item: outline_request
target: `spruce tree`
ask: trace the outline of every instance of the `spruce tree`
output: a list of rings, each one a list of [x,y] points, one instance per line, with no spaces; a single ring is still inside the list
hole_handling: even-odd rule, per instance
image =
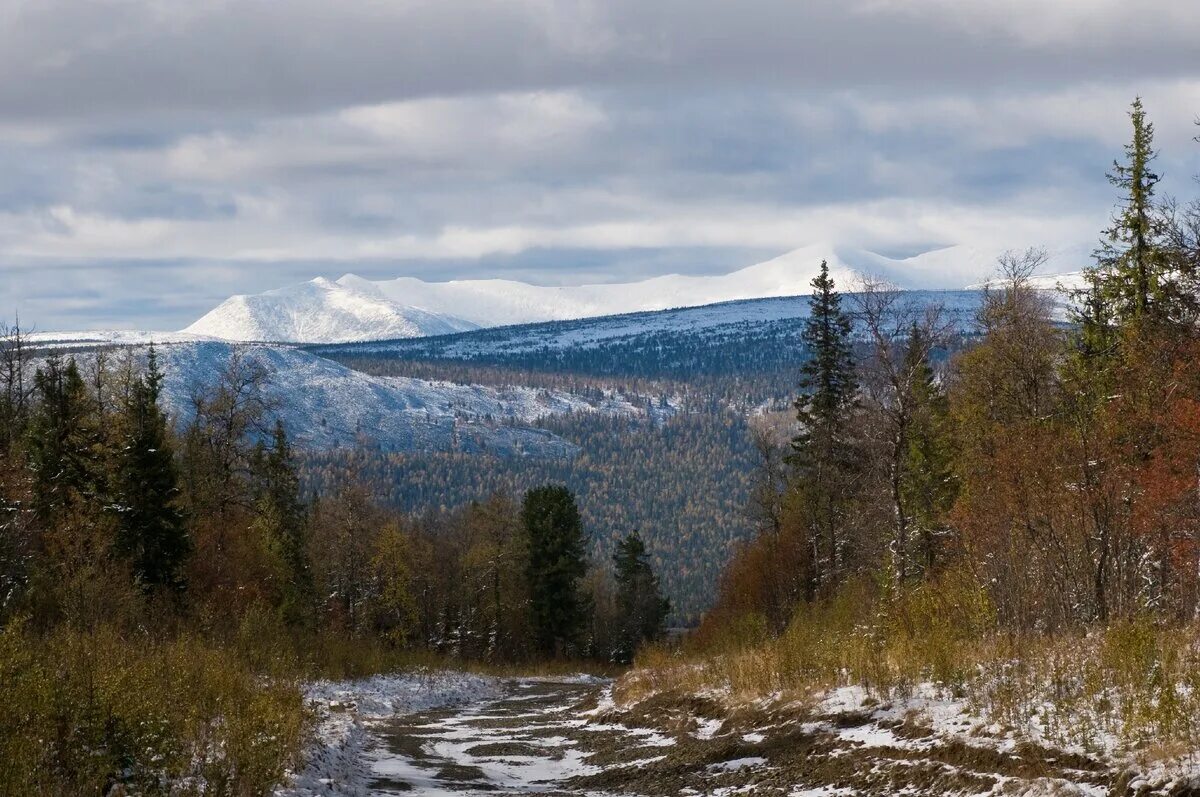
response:
[[[117,528],[114,543],[116,553],[128,560],[135,581],[147,592],[161,587],[180,591],[184,586],[183,567],[192,547],[182,512],[178,506],[179,494],[178,475],[165,416],[158,406],[162,381],[155,351],[151,345],[145,373],[133,379],[123,411],[123,438],[117,458],[114,476],[114,499],[109,508],[117,515]]]
[[[82,501],[98,500],[101,465],[97,460],[99,426],[86,385],[73,358],[64,363],[53,353],[35,373],[34,384],[35,406],[27,435],[27,456],[32,475],[32,496],[34,513],[44,528],[53,526]]]
[[[841,298],[830,275],[827,262],[822,261],[819,274],[811,281],[810,313],[801,336],[810,356],[801,369],[800,394],[795,404],[801,431],[792,442],[793,451],[788,461],[795,467],[800,486],[806,496],[811,519],[813,559],[816,567],[807,590],[809,598],[818,586],[830,583],[837,578],[845,552],[842,534],[846,482],[854,467],[854,449],[850,427],[857,400],[857,387],[852,342],[852,320],[841,306]]]
[[[638,532],[634,531],[619,542],[613,558],[615,579],[617,586],[617,606],[618,616],[615,647],[612,658],[619,663],[631,663],[637,651],[645,642],[657,640],[663,635],[665,621],[670,611],[670,601],[662,596],[659,581],[651,566],[645,544]]]
[[[528,539],[527,579],[529,583],[532,621],[538,650],[543,656],[559,656],[569,651],[576,643],[586,624],[587,607],[578,585],[586,572],[584,531],[574,496],[567,487],[548,485],[528,491],[524,498],[521,515],[523,527]]]
[[[300,485],[290,444],[283,423],[277,419],[270,448],[260,445],[255,454],[252,465],[257,482],[257,526],[275,563],[281,608],[285,619],[291,624],[304,624],[311,618],[314,605],[314,588],[308,553],[308,511],[300,493]]]
[[[1125,162],[1115,161],[1108,180],[1121,191],[1120,203],[1095,255],[1096,265],[1084,272],[1089,287],[1075,293],[1085,306],[1078,319],[1086,325],[1099,317],[1119,325],[1144,319],[1165,320],[1178,314],[1177,302],[1183,299],[1173,288],[1173,277],[1169,274],[1164,221],[1155,201],[1155,193],[1160,177],[1151,167],[1157,155],[1153,147],[1154,127],[1147,119],[1141,100],[1137,97],[1131,106],[1132,139],[1125,147]],[[1098,330],[1091,330],[1092,344]]]

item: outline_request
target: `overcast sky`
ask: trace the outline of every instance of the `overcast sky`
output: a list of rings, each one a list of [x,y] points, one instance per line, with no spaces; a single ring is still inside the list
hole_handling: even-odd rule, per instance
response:
[[[0,0],[0,320],[17,312],[41,329],[181,328],[226,297],[322,276],[510,277],[548,284],[622,280],[669,272],[718,273],[819,241],[901,256],[956,243],[987,249],[1042,245],[1059,252],[1086,251],[1097,238],[1115,197],[1103,174],[1127,138],[1127,104],[1140,93],[1157,128],[1166,191],[1190,198],[1200,163],[1193,122],[1200,111],[1200,3],[1171,0],[528,0]]]

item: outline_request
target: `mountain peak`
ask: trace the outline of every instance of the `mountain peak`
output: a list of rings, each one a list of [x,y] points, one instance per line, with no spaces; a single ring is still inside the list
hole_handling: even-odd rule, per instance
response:
[[[401,338],[445,334],[475,329],[476,325],[450,314],[432,313],[419,308],[406,306],[319,277],[307,282],[255,295],[231,297],[187,328],[184,332],[232,341],[308,343],[328,343]]]

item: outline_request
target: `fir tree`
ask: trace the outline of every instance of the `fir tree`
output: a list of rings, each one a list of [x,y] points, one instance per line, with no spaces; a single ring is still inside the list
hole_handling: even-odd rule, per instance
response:
[[[808,501],[812,523],[813,559],[817,566],[807,590],[810,598],[818,584],[832,582],[840,569],[844,552],[840,533],[843,517],[842,496],[848,474],[853,470],[854,450],[849,429],[857,401],[857,387],[851,339],[852,321],[841,305],[841,298],[830,275],[827,262],[822,261],[820,272],[811,282],[810,313],[802,333],[802,339],[811,356],[801,368],[800,394],[794,405],[802,431],[792,442],[793,451],[789,459],[794,466]]]
[[[178,501],[179,496],[178,475],[165,417],[158,405],[162,380],[155,352],[151,345],[145,374],[134,379],[123,410],[123,438],[117,458],[114,477],[114,500],[110,507],[117,517],[117,528],[114,543],[115,552],[129,561],[134,580],[144,589],[166,588],[178,590],[184,587],[183,567],[191,549],[191,542]]]
[[[302,624],[311,619],[314,602],[314,589],[308,553],[308,512],[300,493],[300,486],[292,451],[282,421],[276,420],[271,447],[259,446],[253,460],[253,470],[258,483],[256,504],[258,515],[257,526],[275,563],[282,610],[285,618],[292,624]]]
[[[532,622],[538,650],[545,656],[562,655],[575,645],[586,621],[586,606],[578,584],[587,571],[584,531],[574,496],[565,486],[545,486],[527,491],[522,506],[522,524],[528,538],[529,554],[527,574],[530,590]]]
[[[663,635],[665,621],[670,611],[670,601],[663,597],[658,579],[651,567],[646,547],[638,532],[634,531],[619,542],[613,558],[615,579],[617,586],[617,628],[614,658],[618,663],[631,663],[637,651],[645,642],[657,640]]]

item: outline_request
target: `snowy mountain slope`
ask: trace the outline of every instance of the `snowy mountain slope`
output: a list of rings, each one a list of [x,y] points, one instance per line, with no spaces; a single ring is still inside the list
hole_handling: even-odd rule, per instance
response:
[[[417,307],[400,305],[382,296],[347,289],[324,278],[318,278],[308,282],[256,295],[232,297],[187,328],[184,333],[236,341],[279,342],[332,342],[387,338],[398,338],[445,334],[473,329],[478,326],[448,313],[430,312]]]
[[[486,452],[507,456],[561,457],[574,455],[577,447],[533,425],[539,419],[558,414],[588,412],[632,416],[646,411],[624,396],[612,393],[599,398],[587,398],[560,391],[518,387],[493,388],[409,379],[371,376],[291,347],[211,341],[160,346],[158,352],[165,375],[163,399],[174,422],[185,425],[193,415],[192,397],[200,390],[217,383],[233,362],[238,367],[261,366],[270,377],[264,392],[272,416],[281,419],[298,445],[314,450],[363,445],[385,451],[435,451]]]
[[[793,251],[771,260],[728,274],[716,276],[667,275],[633,283],[568,286],[539,286],[507,280],[460,280],[431,284],[411,277],[373,283],[350,274],[337,281],[349,289],[367,292],[438,312],[454,311],[483,327],[591,317],[704,305],[740,299],[806,294],[822,260],[829,260],[835,280],[847,285],[854,275],[830,247],[815,246]]]
[[[1033,288],[1050,292],[1058,296],[1060,304],[1065,306],[1071,291],[1079,290],[1087,287],[1086,274],[1082,271],[1069,272],[1050,274],[1039,274],[1029,277],[1028,284]],[[991,285],[999,287],[998,283],[986,281],[967,286],[966,290],[980,290]]]
[[[353,343],[313,348],[317,352],[332,356],[375,356],[391,353],[403,356],[449,360],[472,360],[535,353],[588,350],[638,340],[651,344],[670,338],[687,337],[699,345],[724,338],[743,336],[784,323],[789,328],[799,329],[797,322],[809,317],[808,297],[780,297],[736,301],[695,307],[564,321],[509,326],[431,338]],[[969,328],[979,307],[980,294],[976,291],[908,291],[903,300],[922,307],[935,304],[941,307],[949,323],[960,330]]]
[[[349,273],[335,282],[320,278],[312,282],[259,295],[233,297],[185,331],[226,339],[324,343],[394,339],[446,334],[472,328],[567,320],[698,306],[749,299],[806,295],[823,259],[829,263],[833,277],[842,290],[852,289],[858,273],[873,274],[906,288],[958,285],[987,274],[997,254],[964,247],[939,248],[907,259],[893,259],[871,252],[822,244],[794,250],[776,258],[725,275],[711,276],[666,275],[634,283],[559,287],[534,285],[510,280],[458,280],[434,284],[409,277],[374,282]]]

